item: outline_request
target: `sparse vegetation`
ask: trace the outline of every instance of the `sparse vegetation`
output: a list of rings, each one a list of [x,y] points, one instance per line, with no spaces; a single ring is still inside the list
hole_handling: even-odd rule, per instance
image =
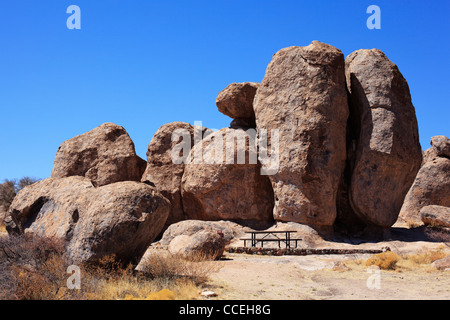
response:
[[[371,257],[365,261],[365,266],[375,265],[379,267],[383,270],[394,270],[398,271],[407,270],[412,270],[421,268],[423,269],[429,268],[434,261],[442,259],[448,256],[445,246],[442,246],[434,249],[424,248],[415,253],[403,254],[400,255],[393,252],[388,251],[380,254],[375,255]]]
[[[142,299],[151,300],[194,299],[198,298],[199,287],[207,280],[209,273],[217,269],[211,261],[205,261],[202,256],[186,260],[178,256],[155,254],[144,263],[142,271],[136,272],[132,265],[124,266],[111,257],[106,257],[94,264],[86,264],[79,266],[81,271],[81,289],[67,289],[67,282],[68,277],[67,268],[70,264],[64,253],[64,247],[62,242],[58,240],[27,235],[18,237],[4,237],[0,239],[0,299],[15,300],[121,300]]]
[[[400,259],[401,259],[400,256],[395,253],[391,251],[387,251],[382,253],[373,255],[373,256],[368,259],[365,264],[367,266],[377,266],[382,270],[395,270],[397,264]]]
[[[435,249],[429,249],[423,248],[416,253],[412,254],[402,255],[402,258],[401,262],[400,267],[406,269],[412,269],[422,267],[426,267],[435,261],[445,258],[448,255],[445,250],[445,246],[442,246]]]

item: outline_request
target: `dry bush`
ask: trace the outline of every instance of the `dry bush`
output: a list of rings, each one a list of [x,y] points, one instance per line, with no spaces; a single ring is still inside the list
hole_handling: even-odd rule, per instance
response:
[[[444,245],[435,249],[423,248],[414,254],[408,254],[402,256],[402,266],[406,268],[425,266],[429,265],[435,261],[442,259],[448,256],[448,253],[446,253]]]
[[[212,261],[207,261],[204,255],[193,256],[188,259],[168,254],[156,254],[147,259],[142,272],[136,272],[131,264],[125,266],[116,260],[114,256],[105,257],[94,263],[87,263],[79,266],[81,274],[81,289],[68,290],[67,285],[68,276],[67,268],[71,263],[65,258],[63,241],[27,235],[22,236],[6,237],[0,238],[0,299],[17,300],[103,300],[146,299],[153,300],[176,299],[188,300],[198,298],[198,286],[206,281],[210,273],[218,270],[218,264]]]
[[[64,253],[64,247],[63,242],[55,239],[44,238],[27,235],[22,236],[6,237],[0,238],[0,299],[21,300],[45,300],[54,298],[60,287],[64,284],[65,267],[66,263]]]
[[[197,285],[200,285],[206,282],[210,274],[216,272],[220,269],[220,265],[216,262],[210,260],[210,256],[201,252],[189,255],[188,257],[178,254],[171,254],[167,252],[155,252],[142,260],[142,273],[150,275],[153,279],[157,279],[160,281],[171,281],[181,279],[188,279],[192,281]]]
[[[401,260],[400,256],[395,253],[391,251],[387,251],[379,254],[376,254],[369,258],[365,263],[366,266],[372,266],[374,265],[379,267],[380,269],[385,270],[395,270],[397,263]]]

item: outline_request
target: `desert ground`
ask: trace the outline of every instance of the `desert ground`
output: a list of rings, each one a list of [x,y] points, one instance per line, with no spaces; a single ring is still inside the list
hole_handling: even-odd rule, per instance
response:
[[[286,256],[269,256],[227,253],[222,260],[215,262],[220,265],[220,270],[212,274],[207,285],[208,289],[215,291],[218,296],[214,299],[285,300],[323,299],[352,300],[415,300],[419,299],[436,300],[445,300],[450,299],[450,270],[443,271],[437,270],[428,262],[424,261],[423,257],[431,252],[442,252],[446,255],[450,255],[450,247],[449,242],[436,240],[424,239],[425,235],[422,230],[413,231],[399,228],[395,240],[353,245],[341,243],[328,243],[329,247],[377,249],[387,246],[394,252],[402,257],[394,270],[379,270],[379,274],[364,263],[373,255],[369,254]]]

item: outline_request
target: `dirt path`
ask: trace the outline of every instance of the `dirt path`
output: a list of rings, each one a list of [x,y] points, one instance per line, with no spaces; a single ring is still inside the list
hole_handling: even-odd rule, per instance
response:
[[[450,271],[437,271],[427,266],[414,269],[402,268],[398,271],[383,271],[379,273],[369,273],[367,268],[361,261],[367,260],[371,255],[317,256],[284,256],[280,257],[254,256],[242,254],[227,254],[227,260],[216,262],[221,264],[222,268],[216,273],[211,276],[210,287],[218,293],[218,299],[281,300],[328,299],[374,299],[378,300],[391,299],[450,299]],[[347,268],[340,268],[333,270],[337,261],[343,262]],[[375,281],[377,276],[379,280],[379,287]]]

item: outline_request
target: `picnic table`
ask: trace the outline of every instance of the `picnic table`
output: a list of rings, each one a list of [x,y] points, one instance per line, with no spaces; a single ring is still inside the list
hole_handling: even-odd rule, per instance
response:
[[[291,235],[297,232],[295,231],[250,231],[246,234],[250,234],[250,238],[245,238],[239,239],[244,241],[244,247],[248,246],[247,245],[247,241],[250,241],[252,247],[257,247],[257,244],[260,243],[262,248],[264,247],[264,242],[278,242],[278,247],[281,248],[281,243],[285,243],[286,248],[291,249],[291,242],[295,242],[295,248],[299,247],[297,242],[303,240],[299,238],[292,238]]]

